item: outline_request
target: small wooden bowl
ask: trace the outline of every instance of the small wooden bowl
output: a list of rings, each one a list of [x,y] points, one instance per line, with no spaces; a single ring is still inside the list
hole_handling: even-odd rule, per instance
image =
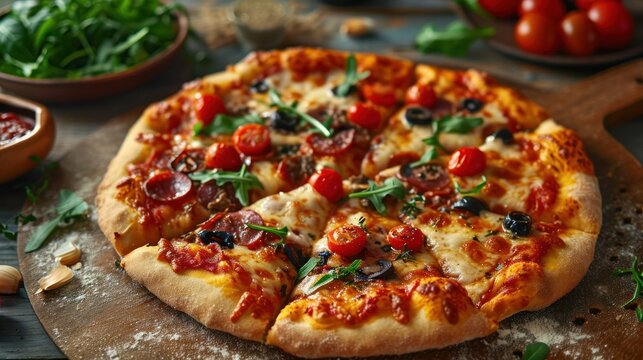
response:
[[[29,157],[37,156],[41,159],[45,159],[53,146],[55,135],[54,121],[47,108],[40,104],[4,94],[0,94],[0,112],[9,112],[28,117],[34,120],[34,127],[29,133],[14,141],[4,145],[0,145],[0,163],[2,167],[2,171],[0,171],[0,184],[7,182],[25,173],[34,168],[38,164]]]
[[[189,28],[188,18],[183,14],[176,12],[178,32],[175,41],[161,53],[143,63],[123,71],[78,79],[31,79],[12,75],[0,72],[0,85],[3,89],[28,98],[47,103],[67,103],[85,101],[108,96],[134,88],[150,80],[173,61],[179,54],[187,36]]]

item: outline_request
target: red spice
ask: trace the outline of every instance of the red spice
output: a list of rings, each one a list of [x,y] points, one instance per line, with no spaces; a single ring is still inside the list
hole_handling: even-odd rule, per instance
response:
[[[28,133],[34,128],[34,124],[22,117],[12,113],[0,113],[0,145],[8,144],[24,136]]]

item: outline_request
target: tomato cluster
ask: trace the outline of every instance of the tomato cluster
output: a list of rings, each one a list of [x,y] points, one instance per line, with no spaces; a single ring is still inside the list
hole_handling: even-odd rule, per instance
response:
[[[479,4],[489,13],[498,18],[512,18],[519,15],[519,20],[516,24],[514,31],[514,37],[517,44],[521,49],[527,52],[544,55],[553,55],[562,49],[566,53],[573,56],[586,56],[591,55],[598,50],[611,51],[626,48],[631,41],[634,31],[634,23],[631,15],[619,0],[575,0],[575,6],[568,12],[564,0],[479,0]]]

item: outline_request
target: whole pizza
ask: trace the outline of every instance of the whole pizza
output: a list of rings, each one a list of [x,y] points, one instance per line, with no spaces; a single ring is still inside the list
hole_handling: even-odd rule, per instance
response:
[[[576,133],[555,123],[539,106],[477,70],[454,71],[374,54],[353,54],[323,49],[295,48],[253,54],[222,72],[186,85],[179,93],[148,108],[128,134],[99,187],[97,199],[100,227],[116,249],[126,272],[164,302],[210,328],[274,346],[301,357],[356,356],[399,354],[446,346],[494,333],[500,321],[518,312],[545,308],[571,290],[587,272],[601,225],[601,201],[593,166]]]

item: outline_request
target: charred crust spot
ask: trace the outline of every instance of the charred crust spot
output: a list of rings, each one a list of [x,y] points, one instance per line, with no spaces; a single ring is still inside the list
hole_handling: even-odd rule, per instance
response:
[[[600,314],[602,310],[598,308],[594,307],[590,307],[589,310],[590,314],[595,315],[596,315]]]
[[[574,325],[579,326],[583,326],[586,322],[587,320],[583,317],[577,317],[572,321]]]

